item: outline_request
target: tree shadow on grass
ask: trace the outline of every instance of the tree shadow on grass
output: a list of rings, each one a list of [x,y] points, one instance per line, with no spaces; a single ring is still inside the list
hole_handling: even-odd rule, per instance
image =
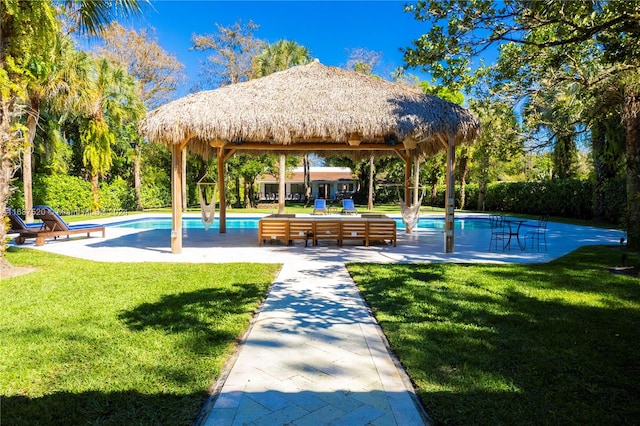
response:
[[[519,275],[521,286],[487,287],[479,280],[449,286],[443,273],[445,266],[397,267],[391,279],[374,278],[374,271],[362,270],[360,284],[366,299],[376,313],[393,347],[419,388],[418,392],[427,410],[437,424],[640,424],[640,362],[637,355],[640,351],[640,310],[605,304],[595,306],[557,298],[541,299],[528,294],[527,276]],[[615,290],[602,288],[604,298],[622,294]],[[503,277],[508,268],[496,267],[496,276]],[[561,287],[571,288],[573,284],[563,282]]]
[[[142,331],[146,329],[153,329],[173,334],[181,333],[185,335],[185,344],[196,353],[204,352],[211,352],[211,345],[225,345],[238,338],[238,333],[228,331],[228,320],[239,315],[254,314],[246,308],[265,296],[259,284],[246,284],[235,284],[229,287],[221,288],[209,288],[175,294],[164,295],[157,302],[143,303],[133,309],[121,312],[118,317],[133,331]]]
[[[2,397],[0,401],[2,405],[0,423],[4,425],[23,426],[45,425],[50,426],[89,425],[190,425],[197,417],[201,406],[207,397],[206,392],[179,395],[175,394],[144,394],[134,391],[109,392],[88,391],[79,393],[57,392],[34,398],[19,396]]]

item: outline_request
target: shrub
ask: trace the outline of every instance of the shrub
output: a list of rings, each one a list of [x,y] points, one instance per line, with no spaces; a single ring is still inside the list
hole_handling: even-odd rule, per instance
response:
[[[608,180],[603,186],[606,199],[605,201],[604,212],[602,219],[619,225],[624,224],[625,220],[627,199],[626,188],[626,180],[622,178]]]
[[[485,210],[537,215],[542,214],[582,219],[593,219],[593,185],[590,181],[573,179],[557,179],[538,182],[501,182],[488,184],[485,196]],[[623,185],[618,182],[611,182],[607,189],[609,196],[607,203],[607,219],[616,223],[620,221],[621,214],[624,210],[625,201]],[[476,209],[478,198],[478,185],[469,183],[466,187],[466,209]],[[435,206],[444,207],[446,186],[438,186]],[[460,207],[460,188],[456,185],[456,207]]]
[[[34,205],[48,205],[62,214],[78,214],[87,213],[91,211],[92,204],[91,183],[84,180],[80,177],[58,174],[54,175],[36,175],[33,180],[33,193]]]
[[[146,185],[142,185],[141,192],[141,203],[144,208],[152,208],[163,207],[171,205],[171,189],[163,186]]]
[[[120,177],[116,177],[111,183],[102,182],[100,185],[99,195],[100,211],[119,211],[124,210],[126,211],[135,210],[136,206],[135,199],[135,192],[133,188],[129,187],[126,181]]]

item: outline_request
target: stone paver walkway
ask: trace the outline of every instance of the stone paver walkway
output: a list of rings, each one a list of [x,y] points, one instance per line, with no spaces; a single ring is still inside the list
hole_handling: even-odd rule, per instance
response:
[[[203,417],[202,425],[214,425],[427,425],[428,418],[419,405],[409,381],[387,350],[386,341],[342,262],[311,262],[285,263],[260,312],[255,319],[234,363],[227,375],[219,392]]]

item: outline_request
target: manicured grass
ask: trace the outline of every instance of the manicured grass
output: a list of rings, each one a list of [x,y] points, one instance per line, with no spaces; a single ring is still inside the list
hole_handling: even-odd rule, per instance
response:
[[[436,424],[460,425],[621,424],[640,424],[640,279],[611,273],[609,267],[621,264],[623,248],[599,246],[583,248],[552,263],[540,265],[457,265],[453,264],[399,265],[349,264],[348,268],[374,312],[393,348],[415,383],[421,400]],[[637,254],[626,252],[629,264],[639,265]]]
[[[37,272],[0,281],[0,424],[5,425],[68,425],[91,424],[111,425],[146,424],[188,425],[196,418],[211,386],[248,324],[278,270],[279,265],[232,264],[97,263],[30,250],[10,250],[7,257],[15,266],[36,266]]]

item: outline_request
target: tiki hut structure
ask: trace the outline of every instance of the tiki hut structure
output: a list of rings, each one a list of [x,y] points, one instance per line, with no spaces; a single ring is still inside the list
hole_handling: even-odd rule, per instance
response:
[[[220,204],[220,232],[226,232],[224,180],[224,161],[238,151],[253,153],[299,154],[313,152],[320,156],[340,154],[360,158],[385,155],[399,155],[406,163],[405,200],[409,200],[412,163],[420,155],[432,155],[443,150],[447,150],[447,182],[445,244],[447,252],[453,252],[454,172],[454,147],[460,144],[472,142],[479,135],[479,124],[476,118],[464,108],[404,85],[392,83],[370,75],[323,65],[317,61],[298,66],[260,78],[189,95],[164,105],[149,113],[141,125],[141,133],[152,142],[165,144],[172,150],[172,253],[181,252],[182,160],[186,149],[207,159],[217,155]]]

